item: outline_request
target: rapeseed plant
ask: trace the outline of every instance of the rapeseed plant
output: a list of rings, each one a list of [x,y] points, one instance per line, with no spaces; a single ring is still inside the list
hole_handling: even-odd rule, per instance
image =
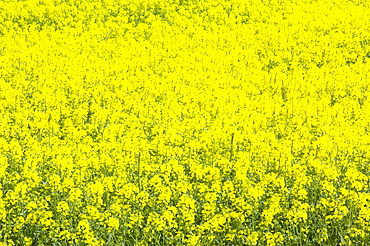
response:
[[[0,245],[365,245],[369,244],[369,139],[370,96],[368,83],[370,66],[369,3],[365,1],[333,0],[304,1],[218,0],[105,0],[97,1],[80,0],[6,1],[0,1],[0,235]]]

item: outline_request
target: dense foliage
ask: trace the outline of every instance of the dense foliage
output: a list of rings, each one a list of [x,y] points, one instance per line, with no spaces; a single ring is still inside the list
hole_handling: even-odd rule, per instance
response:
[[[370,2],[365,0],[167,0],[2,0],[0,7],[0,245],[352,245],[366,245],[370,243],[369,169],[370,146]]]

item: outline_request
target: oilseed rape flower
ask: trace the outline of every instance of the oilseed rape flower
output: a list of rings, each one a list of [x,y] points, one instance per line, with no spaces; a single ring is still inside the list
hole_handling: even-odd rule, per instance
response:
[[[369,179],[370,109],[369,74],[370,66],[369,3],[365,1],[335,0],[304,1],[216,0],[102,0],[98,1],[80,0],[0,1],[0,245],[361,245],[368,245],[370,241]]]
[[[109,217],[109,218],[106,222],[107,227],[108,225],[108,232],[113,230],[117,231],[119,228],[119,219],[111,217]]]

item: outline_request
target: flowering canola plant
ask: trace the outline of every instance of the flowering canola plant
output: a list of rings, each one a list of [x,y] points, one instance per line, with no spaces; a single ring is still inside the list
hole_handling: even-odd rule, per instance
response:
[[[370,2],[365,0],[140,0],[2,0],[0,7],[0,245],[362,245],[370,245],[370,167]]]

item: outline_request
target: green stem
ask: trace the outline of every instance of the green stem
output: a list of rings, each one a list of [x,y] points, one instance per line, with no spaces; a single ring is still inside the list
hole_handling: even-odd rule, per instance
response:
[[[231,141],[230,146],[231,144],[230,151],[230,163],[232,161],[233,155],[233,147],[234,137],[234,133],[232,133],[231,136]]]

